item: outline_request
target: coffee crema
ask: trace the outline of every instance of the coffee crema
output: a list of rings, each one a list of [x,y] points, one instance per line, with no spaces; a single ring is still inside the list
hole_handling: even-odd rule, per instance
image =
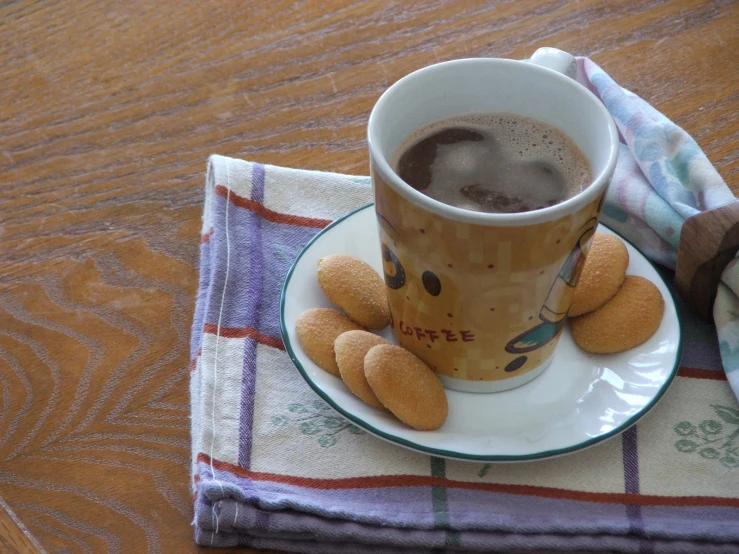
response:
[[[400,178],[415,189],[436,200],[458,208],[487,213],[518,213],[540,209],[555,205],[576,195],[589,185],[592,179],[590,167],[584,155],[570,138],[557,129],[543,122],[522,115],[503,113],[482,113],[455,116],[436,121],[414,132],[402,144],[396,153],[393,165]]]

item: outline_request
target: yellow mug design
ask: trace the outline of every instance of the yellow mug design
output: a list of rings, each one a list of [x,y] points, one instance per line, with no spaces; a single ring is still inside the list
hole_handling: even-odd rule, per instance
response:
[[[575,59],[564,52],[543,48],[529,62],[498,59],[468,59],[446,62],[423,68],[399,80],[380,97],[370,116],[368,132],[372,179],[385,278],[392,318],[392,330],[399,343],[432,366],[447,388],[472,392],[496,392],[520,386],[543,372],[550,362],[563,328],[572,295],[597,224],[607,187],[614,171],[618,153],[618,136],[611,116],[595,95],[571,78]],[[416,130],[445,117],[473,113],[515,113],[549,123],[571,138],[589,161],[593,178],[591,184],[574,197],[549,208],[516,214],[494,214],[469,211],[435,201],[403,182],[390,165],[401,143]]]
[[[483,226],[450,220],[422,209],[397,194],[381,179],[375,176],[375,206],[380,232],[384,276],[388,290],[393,332],[400,344],[420,357],[441,376],[446,384],[454,386],[456,380],[509,384],[512,378],[526,378],[528,373],[546,367],[565,322],[571,298],[595,229],[602,195],[575,213],[537,225],[521,227]]]

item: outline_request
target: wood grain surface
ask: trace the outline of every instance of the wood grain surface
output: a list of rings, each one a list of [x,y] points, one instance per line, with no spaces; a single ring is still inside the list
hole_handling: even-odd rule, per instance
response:
[[[46,552],[15,514],[11,508],[0,497],[0,552],[32,554],[43,554]]]
[[[189,474],[188,345],[197,279],[198,238],[206,158],[211,152],[273,164],[360,174],[368,173],[364,128],[373,103],[388,85],[414,69],[439,61],[469,56],[524,57],[543,45],[590,56],[623,85],[647,99],[695,137],[734,191],[739,191],[739,119],[739,4],[733,0],[616,1],[612,0],[365,2],[322,0],[226,2],[192,1],[0,1],[0,404],[0,494],[37,542],[49,552],[194,552]]]

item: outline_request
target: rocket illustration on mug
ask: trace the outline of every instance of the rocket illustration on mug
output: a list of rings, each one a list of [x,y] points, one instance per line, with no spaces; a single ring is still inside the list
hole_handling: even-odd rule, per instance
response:
[[[591,218],[583,225],[581,234],[551,287],[546,299],[540,311],[539,316],[541,323],[512,339],[506,346],[505,350],[510,353],[527,353],[540,348],[555,338],[563,329],[573,293],[586,258],[585,253],[588,242],[594,235],[597,225],[597,218]]]

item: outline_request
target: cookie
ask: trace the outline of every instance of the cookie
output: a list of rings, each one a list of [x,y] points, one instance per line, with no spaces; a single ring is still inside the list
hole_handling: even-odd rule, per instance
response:
[[[373,391],[385,407],[404,423],[417,430],[435,430],[442,426],[448,416],[448,402],[443,386],[437,375],[422,361],[408,351],[398,346],[387,344],[372,347],[365,357],[364,364],[366,378]]]
[[[366,379],[364,368],[364,360],[367,353],[372,347],[382,344],[390,344],[383,338],[367,331],[352,330],[341,334],[334,342],[335,358],[342,379],[352,393],[369,405],[376,408],[384,409],[383,405],[372,390]]]
[[[390,315],[385,285],[383,279],[370,265],[356,257],[344,254],[333,254],[318,260],[318,283],[328,298],[337,306],[346,312],[349,317],[367,329],[382,330],[390,323]]]
[[[593,311],[601,307],[617,293],[624,280],[629,261],[628,251],[623,241],[614,235],[603,233],[596,233],[591,244],[584,266],[573,294],[568,315],[577,316]]]
[[[334,342],[337,337],[346,331],[362,329],[359,325],[344,315],[334,310],[326,308],[312,308],[302,313],[296,321],[295,328],[298,340],[309,358],[320,367],[335,376],[340,377],[339,369],[335,359]]]
[[[643,343],[653,336],[659,326],[663,316],[665,303],[659,290],[650,280],[637,276],[627,276],[616,295],[597,310],[570,320],[573,339],[580,348],[592,353],[615,353],[628,350]]]

